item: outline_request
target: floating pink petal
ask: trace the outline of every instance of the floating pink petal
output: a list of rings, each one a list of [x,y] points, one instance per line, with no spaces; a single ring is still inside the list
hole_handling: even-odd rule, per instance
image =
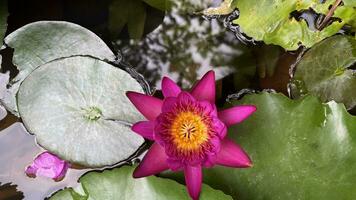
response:
[[[237,106],[217,112],[215,101],[215,76],[213,71],[209,71],[193,88],[191,93],[181,90],[171,79],[164,77],[162,83],[162,91],[165,98],[162,100],[142,94],[132,92],[128,92],[127,95],[131,101],[136,107],[149,121],[138,122],[132,128],[133,131],[148,139],[153,140],[154,143],[139,165],[134,172],[133,177],[138,178],[153,175],[169,169],[175,171],[180,170],[184,171],[188,193],[193,200],[198,200],[200,195],[202,180],[202,167],[211,167],[217,164],[225,166],[242,168],[251,167],[252,163],[246,152],[242,148],[226,137],[228,127],[236,123],[240,123],[256,111],[256,107],[252,105]]]
[[[51,178],[55,180],[61,180],[65,175],[69,167],[69,164],[55,155],[48,152],[43,152],[35,158],[32,164],[26,168],[25,173],[30,176],[35,176],[33,177],[39,176]]]

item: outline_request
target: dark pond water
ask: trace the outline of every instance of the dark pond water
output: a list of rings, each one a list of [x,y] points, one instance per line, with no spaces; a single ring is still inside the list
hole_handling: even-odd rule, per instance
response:
[[[220,105],[224,103],[227,96],[237,92],[244,88],[249,88],[259,90],[269,88],[287,94],[287,84],[289,80],[289,68],[295,61],[299,52],[286,52],[278,47],[265,45],[258,43],[254,45],[248,43],[244,44],[237,40],[234,32],[225,26],[228,22],[222,17],[207,20],[192,11],[202,10],[209,5],[218,5],[220,0],[199,0],[181,1],[167,14],[148,6],[143,39],[137,40],[128,40],[127,26],[119,33],[111,33],[108,27],[109,16],[108,11],[112,1],[107,0],[103,1],[93,0],[85,1],[81,0],[77,1],[63,0],[42,1],[38,0],[32,1],[11,0],[9,3],[8,34],[27,23],[40,20],[61,20],[70,21],[81,25],[91,30],[101,37],[115,52],[121,52],[125,62],[129,63],[146,78],[153,87],[160,89],[160,81],[163,76],[169,76],[178,82],[183,88],[188,88],[208,70],[214,69],[218,79],[218,97]],[[91,169],[70,169],[63,181],[56,182],[45,178],[31,178],[26,176],[24,172],[26,166],[30,164],[35,156],[44,150],[36,144],[34,136],[28,134],[17,118],[10,114],[0,122],[0,186],[0,200],[9,199],[19,199],[34,200],[43,199],[59,189],[69,186],[75,186],[79,177]],[[10,70],[13,77],[16,72],[15,67],[10,65],[11,52],[3,52],[4,60],[3,71]],[[0,116],[4,116],[4,111],[1,109]],[[314,20],[307,18],[309,22]]]

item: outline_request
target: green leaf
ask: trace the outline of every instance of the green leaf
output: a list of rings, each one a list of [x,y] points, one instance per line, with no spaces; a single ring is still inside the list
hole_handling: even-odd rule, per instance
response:
[[[347,113],[343,105],[332,102],[323,105],[316,97],[308,96],[300,100],[292,100],[280,94],[261,93],[246,96],[240,101],[234,101],[231,105],[252,104],[257,106],[257,110],[249,119],[238,125],[230,127],[228,136],[245,149],[253,161],[253,167],[246,169],[238,169],[222,167],[215,167],[204,171],[204,182],[216,189],[221,189],[227,194],[231,194],[234,198],[242,200],[249,199],[260,200],[297,199],[330,200],[340,199],[349,200],[354,199],[356,195],[356,142],[355,136],[356,124],[356,118]]]
[[[36,140],[41,146],[66,160],[86,166],[97,167],[114,164],[126,159],[136,151],[144,142],[143,138],[131,131],[130,124],[142,120],[142,116],[129,101],[125,94],[127,90],[143,93],[141,85],[126,72],[102,61],[90,57],[76,56],[50,62],[36,69],[22,83],[18,93],[18,106],[20,115],[25,126],[29,132],[36,135]]]
[[[356,7],[356,0],[343,0],[343,3],[346,5]]]
[[[135,167],[126,166],[125,166],[111,170],[105,170],[102,172],[91,172],[80,178],[80,187],[75,189],[67,189],[60,191],[50,198],[50,200],[79,200],[78,195],[81,195],[82,200],[87,198],[93,200],[113,200],[117,199],[124,200],[164,200],[168,199],[175,200],[188,200],[190,199],[186,191],[185,186],[178,183],[172,180],[152,176],[138,179],[133,179],[132,174]],[[221,191],[215,190],[204,184],[202,190],[200,200],[223,200],[232,199],[231,197],[224,194]]]
[[[240,12],[240,17],[233,22],[239,25],[242,32],[255,39],[256,40],[262,40],[267,44],[274,44],[279,45],[288,50],[296,50],[301,45],[309,47],[322,40],[337,33],[345,24],[353,24],[356,14],[355,8],[350,5],[345,4],[337,9],[334,17],[340,17],[342,22],[335,21],[321,31],[309,29],[305,20],[297,21],[295,18],[291,17],[291,13],[295,11],[302,11],[310,8],[325,14],[330,3],[335,1],[329,0],[324,4],[317,0],[278,0],[274,1],[266,0],[236,0],[236,6]]]
[[[332,100],[343,103],[350,109],[356,105],[356,73],[355,69],[348,69],[356,63],[356,40],[352,37],[339,35],[327,39],[317,44],[307,51],[300,62],[297,66],[292,82],[292,93],[293,97],[299,97],[309,93],[313,94],[321,98],[325,102]]]
[[[114,60],[115,56],[103,41],[93,33],[86,29],[78,25],[66,22],[52,21],[41,21],[26,25],[15,31],[6,37],[4,42],[9,47],[14,49],[13,63],[19,71],[19,73],[15,78],[11,80],[11,86],[7,91],[4,97],[1,101],[9,111],[17,115],[16,95],[21,82],[37,67],[49,62],[60,58],[78,55],[89,55],[104,60]]]

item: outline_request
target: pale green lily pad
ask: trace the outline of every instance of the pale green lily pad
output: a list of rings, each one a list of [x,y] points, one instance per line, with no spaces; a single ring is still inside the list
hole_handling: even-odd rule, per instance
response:
[[[6,73],[0,73],[0,99],[2,98],[6,90],[6,85],[8,84],[9,80],[9,74],[8,72]],[[6,117],[7,113],[6,109],[0,104],[0,120],[1,120]],[[1,63],[1,55],[0,57],[0,65]]]
[[[7,88],[6,87],[9,81],[10,75],[9,77],[9,72],[5,73],[0,73],[0,99],[3,98],[3,97],[5,93]],[[0,58],[0,65],[1,63],[1,56]]]
[[[356,63],[356,40],[352,37],[339,35],[327,39],[319,43],[306,52],[299,64],[297,65],[293,80],[292,81],[292,95],[296,98],[309,93],[313,94],[319,97],[325,102],[332,100],[345,104],[348,109],[353,108],[356,104],[356,70],[348,68]]]
[[[296,50],[301,45],[308,47],[310,47],[322,40],[337,33],[345,24],[353,25],[355,20],[356,10],[351,4],[346,3],[335,11],[334,17],[340,17],[341,22],[335,21],[329,26],[320,31],[309,29],[307,24],[304,20],[298,21],[291,16],[291,13],[295,11],[303,11],[311,8],[325,15],[330,4],[334,3],[334,0],[329,0],[325,3],[320,3],[320,0],[277,0],[273,1],[267,0],[239,0],[234,2],[240,13],[239,19],[234,20],[234,23],[239,25],[242,32],[256,40],[262,40],[267,44],[274,44],[279,45],[288,50]]]
[[[77,56],[50,62],[36,69],[23,82],[18,93],[18,106],[20,115],[25,126],[29,132],[35,134],[37,142],[46,149],[58,155],[63,159],[86,166],[97,167],[114,164],[126,159],[136,151],[144,142],[143,138],[130,130],[130,124],[142,120],[142,116],[129,101],[125,94],[126,91],[132,91],[143,92],[141,85],[126,72],[102,61],[87,57]]]
[[[231,194],[236,199],[245,200],[249,199],[260,200],[281,200],[292,199],[333,200],[337,199],[350,200],[354,199],[356,195],[356,117],[349,115],[342,104],[331,102],[324,104],[314,97],[308,96],[300,100],[292,100],[280,94],[261,93],[246,96],[240,101],[231,102],[235,105],[249,104],[256,105],[257,110],[250,118],[238,125],[230,127],[228,136],[245,149],[253,161],[253,167],[246,169],[238,169],[222,167],[215,167],[204,171],[204,182],[216,189],[220,189],[227,194]]]
[[[16,95],[21,82],[36,68],[50,61],[61,58],[78,55],[89,55],[104,60],[114,60],[115,56],[105,43],[97,36],[88,30],[78,25],[69,22],[49,21],[41,21],[26,25],[7,36],[4,41],[7,46],[14,49],[13,64],[18,68],[19,73],[15,78],[11,80],[11,86],[7,91],[4,97],[1,101],[9,111],[18,116],[17,110]]]
[[[186,191],[186,187],[172,180],[152,176],[138,179],[133,179],[132,174],[135,167],[125,166],[122,167],[111,170],[106,170],[102,172],[91,172],[80,178],[80,187],[73,190],[72,188],[66,189],[58,192],[51,197],[50,200],[79,200],[83,199],[100,200],[168,200],[166,199],[175,200],[188,200],[190,199]],[[232,198],[220,191],[215,190],[204,184],[202,190],[200,200],[231,200]]]

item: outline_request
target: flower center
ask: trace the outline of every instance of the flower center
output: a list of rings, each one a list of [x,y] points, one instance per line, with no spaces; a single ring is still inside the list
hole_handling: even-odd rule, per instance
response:
[[[85,118],[91,121],[96,121],[100,119],[102,115],[102,111],[98,108],[94,106],[91,106],[91,107],[84,109],[86,108],[82,108],[82,109],[84,112],[84,118]]]
[[[183,112],[179,113],[173,121],[170,132],[174,143],[179,150],[185,152],[190,152],[199,149],[203,143],[209,140],[208,128],[204,122],[201,116],[192,112],[186,111],[188,112]]]

